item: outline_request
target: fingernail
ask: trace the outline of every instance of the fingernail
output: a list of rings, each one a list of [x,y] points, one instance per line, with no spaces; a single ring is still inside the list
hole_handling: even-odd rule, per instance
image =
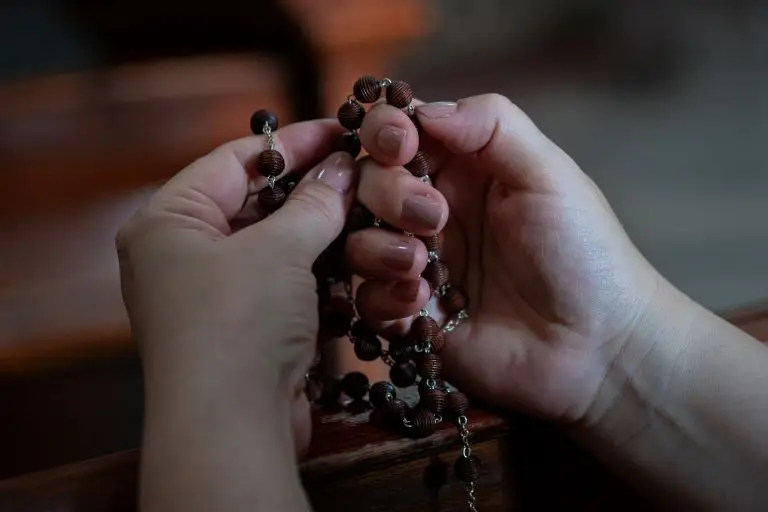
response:
[[[456,102],[442,101],[444,102],[435,102],[426,104],[416,107],[417,112],[428,118],[445,118],[450,116],[456,112],[458,105]]]
[[[411,196],[404,200],[402,206],[402,219],[421,228],[430,230],[435,229],[439,226],[442,216],[441,202],[426,196]]]
[[[420,288],[420,280],[415,280],[411,281],[403,281],[397,282],[391,287],[390,292],[391,296],[398,301],[407,302],[412,302],[417,299]]]
[[[354,180],[355,162],[351,155],[345,152],[339,152],[332,155],[316,167],[310,178],[324,183],[343,194],[349,190]]]
[[[400,149],[404,141],[407,132],[403,129],[392,126],[384,126],[377,134],[376,142],[379,150],[389,156],[395,157],[399,155]]]
[[[407,271],[411,269],[415,258],[416,244],[410,241],[399,241],[390,243],[384,250],[382,256],[382,262],[392,270],[399,271]]]

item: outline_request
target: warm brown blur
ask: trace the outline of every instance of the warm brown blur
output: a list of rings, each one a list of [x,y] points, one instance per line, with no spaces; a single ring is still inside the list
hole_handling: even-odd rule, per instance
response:
[[[762,155],[768,130],[767,9],[751,2],[677,2],[628,0],[621,2],[552,0],[529,2],[502,0],[283,0],[187,4],[183,13],[148,1],[11,1],[0,7],[0,257],[0,478],[138,445],[140,429],[141,394],[139,370],[121,301],[113,242],[115,230],[162,181],[221,142],[248,134],[250,112],[263,107],[275,110],[283,122],[334,114],[359,75],[393,76],[409,81],[422,100],[444,100],[484,92],[502,92],[519,104],[600,184],[640,249],[671,281],[711,308],[729,308],[768,297],[768,272],[765,267],[768,176]]]

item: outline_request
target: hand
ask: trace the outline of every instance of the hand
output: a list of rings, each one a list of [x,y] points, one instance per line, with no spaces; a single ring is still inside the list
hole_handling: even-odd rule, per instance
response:
[[[659,289],[662,279],[633,246],[600,191],[567,155],[541,133],[528,117],[503,96],[483,95],[451,103],[423,104],[415,110],[423,130],[423,146],[437,163],[432,176],[436,191],[398,167],[412,158],[419,142],[417,132],[404,113],[386,105],[376,105],[366,117],[360,137],[373,158],[363,161],[358,198],[374,215],[397,227],[425,236],[445,227],[442,257],[452,272],[450,281],[468,291],[470,319],[448,337],[443,357],[448,379],[479,398],[509,408],[522,408],[551,419],[575,421],[583,417],[597,393],[608,368]],[[351,235],[346,252],[354,270],[362,275],[378,279],[360,286],[359,307],[366,315],[384,323],[412,315],[427,301],[429,290],[425,282],[416,280],[426,264],[427,254],[423,244],[391,232],[372,228]],[[411,282],[411,297],[393,296],[391,291],[404,288]],[[406,200],[415,201],[420,208],[407,208]],[[397,288],[381,280],[400,280]]]
[[[252,404],[242,410],[250,410],[260,396],[266,402],[294,403],[290,412],[298,451],[308,446],[310,430],[309,407],[303,393],[305,375],[314,357],[318,324],[316,282],[310,268],[319,254],[340,233],[352,197],[354,161],[349,155],[337,152],[318,164],[328,154],[339,124],[329,120],[292,125],[276,132],[276,146],[284,155],[287,173],[304,170],[317,163],[292,193],[284,207],[270,217],[234,233],[232,226],[248,195],[247,168],[266,144],[264,137],[251,137],[229,143],[194,163],[167,183],[120,231],[117,240],[124,299],[143,359],[149,399],[170,393],[175,397],[167,401],[177,403],[180,397],[211,392],[212,401],[229,400]],[[251,427],[257,429],[262,419],[257,419]],[[255,188],[266,185],[262,178]],[[169,408],[169,402],[157,407]]]

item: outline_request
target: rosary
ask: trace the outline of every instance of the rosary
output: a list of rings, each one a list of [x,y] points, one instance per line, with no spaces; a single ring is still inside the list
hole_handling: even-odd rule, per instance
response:
[[[480,459],[471,452],[467,415],[468,398],[441,379],[442,363],[439,354],[445,343],[445,336],[467,318],[468,301],[463,291],[450,283],[448,269],[440,258],[441,234],[420,238],[428,252],[428,263],[422,275],[449,320],[441,327],[430,315],[427,303],[415,317],[408,333],[403,336],[387,336],[387,349],[383,347],[381,334],[367,326],[356,311],[352,289],[352,277],[345,265],[343,252],[346,236],[351,232],[367,228],[396,229],[375,218],[364,206],[357,204],[351,209],[343,232],[315,262],[313,272],[317,278],[320,316],[320,332],[327,338],[347,338],[353,343],[355,356],[362,361],[382,360],[390,366],[390,382],[382,381],[370,385],[368,377],[360,372],[350,372],[340,380],[320,374],[317,363],[307,376],[308,383],[317,384],[322,390],[318,401],[325,404],[336,403],[343,394],[355,401],[364,400],[366,396],[378,415],[397,433],[415,437],[429,436],[441,422],[448,421],[455,423],[462,449],[454,465],[455,476],[466,484],[467,505],[469,512],[477,512],[475,485],[480,473]],[[338,110],[337,119],[347,131],[338,138],[334,149],[358,156],[362,148],[358,134],[366,113],[364,104],[375,103],[383,96],[388,104],[405,111],[420,133],[420,127],[415,114],[412,89],[406,82],[363,76],[354,83],[353,93]],[[253,113],[250,125],[254,134],[266,136],[268,146],[257,157],[252,177],[265,176],[268,184],[258,193],[257,204],[266,215],[274,212],[284,204],[298,178],[291,175],[278,179],[286,167],[283,157],[275,147],[273,132],[278,129],[277,117],[266,109]],[[429,155],[420,149],[405,167],[414,177],[428,183],[433,164]],[[409,404],[397,397],[397,388],[406,388],[418,385],[419,403]],[[342,295],[332,293],[333,288],[343,289]]]

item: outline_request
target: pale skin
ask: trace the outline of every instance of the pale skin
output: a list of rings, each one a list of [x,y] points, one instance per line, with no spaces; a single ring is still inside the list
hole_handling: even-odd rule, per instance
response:
[[[607,464],[661,503],[698,510],[768,510],[768,371],[768,348],[693,302],[664,279],[633,246],[597,186],[513,104],[499,95],[482,95],[452,102],[418,106],[424,145],[436,159],[435,190],[399,168],[413,157],[420,140],[404,113],[383,104],[368,114],[360,135],[371,156],[358,164],[339,153],[325,158],[339,125],[331,120],[295,124],[278,130],[278,146],[285,156],[288,171],[313,168],[277,214],[234,233],[230,226],[248,193],[245,167],[266,144],[262,137],[250,137],[227,144],[188,167],[166,185],[121,231],[118,238],[125,300],[144,362],[147,396],[140,501],[145,512],[205,511],[310,510],[300,484],[295,456],[310,442],[308,405],[301,392],[303,376],[314,355],[317,321],[313,261],[341,230],[346,211],[355,199],[390,224],[424,236],[445,229],[444,256],[454,281],[469,292],[471,319],[448,337],[444,358],[448,378],[468,392],[509,410],[522,410],[555,422]],[[424,245],[391,232],[369,228],[350,237],[345,253],[354,272],[372,278],[359,289],[358,308],[386,329],[402,329],[428,298],[429,288],[419,277],[428,259]],[[434,211],[425,216],[406,215],[403,200],[416,196]],[[392,265],[392,247],[398,247],[399,265]]]

